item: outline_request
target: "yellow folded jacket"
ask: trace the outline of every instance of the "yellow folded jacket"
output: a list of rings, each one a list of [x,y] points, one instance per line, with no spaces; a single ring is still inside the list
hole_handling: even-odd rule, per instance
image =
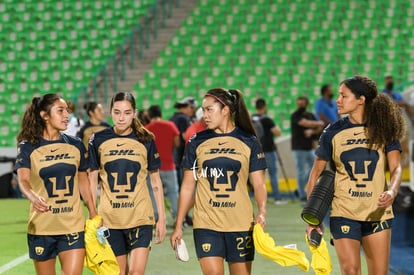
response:
[[[295,248],[290,248],[282,246],[276,246],[273,238],[269,234],[264,232],[260,224],[255,224],[253,231],[253,236],[255,248],[259,254],[273,261],[282,266],[298,266],[302,271],[307,272],[309,269],[309,261],[306,257],[305,253]]]
[[[316,275],[324,275],[329,274],[332,270],[332,265],[327,245],[323,237],[319,246],[315,246],[310,243],[306,234],[305,235],[305,239],[308,246],[312,254],[311,266],[314,271]]]
[[[113,252],[111,247],[108,242],[104,245],[99,242],[96,234],[98,229],[98,227],[101,223],[102,217],[97,215],[93,219],[89,219],[86,221],[85,236],[85,242],[86,256],[84,262],[84,266],[91,270],[94,274],[105,275],[118,275],[120,271],[116,258]]]

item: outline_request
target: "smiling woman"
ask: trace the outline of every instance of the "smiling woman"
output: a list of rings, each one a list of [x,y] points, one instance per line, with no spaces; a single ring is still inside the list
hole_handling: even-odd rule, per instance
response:
[[[85,149],[80,139],[60,133],[67,128],[69,115],[66,103],[61,97],[55,94],[47,94],[41,97],[35,97],[25,113],[22,122],[22,129],[18,136],[19,148],[15,166],[21,191],[31,202],[27,236],[29,249],[29,257],[33,260],[37,274],[55,274],[55,262],[58,255],[62,268],[62,273],[69,274],[81,274],[85,252],[84,245],[84,217],[80,195],[82,197],[91,217],[96,216],[96,210],[92,200],[86,171],[88,167],[85,158]]]

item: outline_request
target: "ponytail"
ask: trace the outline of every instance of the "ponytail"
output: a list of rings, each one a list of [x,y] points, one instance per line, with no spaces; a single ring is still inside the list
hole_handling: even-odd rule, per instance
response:
[[[216,99],[217,102],[222,105],[222,109],[224,106],[228,106],[235,124],[238,127],[244,131],[256,136],[256,133],[252,124],[249,113],[246,106],[245,102],[241,93],[239,90],[226,90],[222,88],[216,88],[208,91],[205,96],[210,96]]]
[[[369,141],[369,148],[375,147],[379,148],[388,146],[390,142],[402,140],[406,133],[406,123],[404,119],[400,108],[397,103],[392,100],[388,95],[382,93],[378,93],[377,87],[375,82],[367,77],[363,76],[355,76],[340,82],[343,84],[348,88],[349,88],[356,98],[365,97],[365,104],[364,117],[366,124],[367,133]]]
[[[369,147],[386,147],[390,142],[402,140],[406,133],[406,122],[402,114],[401,109],[396,102],[387,95],[382,93],[380,93],[375,97],[370,105],[365,111],[366,115],[366,122],[368,131]]]
[[[143,143],[145,143],[154,140],[154,136],[153,133],[152,133],[145,128],[138,118],[139,117],[134,117],[132,123],[131,127],[136,135],[137,135],[139,141]]]
[[[50,110],[56,100],[62,99],[61,97],[55,94],[47,94],[41,97],[34,97],[31,103],[26,110],[23,116],[21,124],[21,130],[17,136],[17,142],[27,141],[33,144],[38,143],[40,138],[43,134],[43,132],[46,126],[44,121],[40,114],[41,111],[45,111],[46,113],[50,115]]]

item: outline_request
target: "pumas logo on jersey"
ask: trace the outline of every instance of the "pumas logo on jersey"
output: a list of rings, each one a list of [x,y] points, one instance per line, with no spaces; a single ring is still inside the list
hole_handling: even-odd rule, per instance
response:
[[[36,246],[35,249],[36,256],[37,255],[39,256],[42,255],[44,251],[44,247]]]
[[[73,196],[74,188],[74,177],[76,177],[77,170],[77,166],[73,164],[63,163],[58,163],[43,168],[39,170],[39,175],[42,179],[45,187],[47,191],[49,198],[54,199],[54,202],[58,205],[55,207],[59,208],[58,204],[67,203],[69,198]],[[71,210],[64,207],[66,209],[60,211],[72,212]],[[57,213],[53,209],[53,213]]]
[[[346,225],[342,225],[344,226],[341,226],[341,230],[343,234],[348,234],[350,230],[350,226]]]
[[[209,252],[211,249],[211,244],[209,243],[203,243],[202,246],[203,251],[205,252]]]

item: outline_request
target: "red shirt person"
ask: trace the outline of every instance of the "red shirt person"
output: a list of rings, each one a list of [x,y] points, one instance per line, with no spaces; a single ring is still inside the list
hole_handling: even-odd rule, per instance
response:
[[[148,110],[148,114],[150,118],[150,123],[145,127],[155,135],[155,143],[161,160],[160,175],[164,190],[165,195],[170,201],[173,220],[175,219],[177,210],[178,198],[178,186],[175,162],[174,163],[173,148],[179,146],[179,137],[180,133],[175,124],[171,121],[162,120],[162,113],[159,105],[152,105]]]
[[[206,129],[206,125],[203,118],[203,111],[201,107],[195,112],[196,121],[188,127],[184,135],[186,143],[187,144],[189,140],[193,135]]]

